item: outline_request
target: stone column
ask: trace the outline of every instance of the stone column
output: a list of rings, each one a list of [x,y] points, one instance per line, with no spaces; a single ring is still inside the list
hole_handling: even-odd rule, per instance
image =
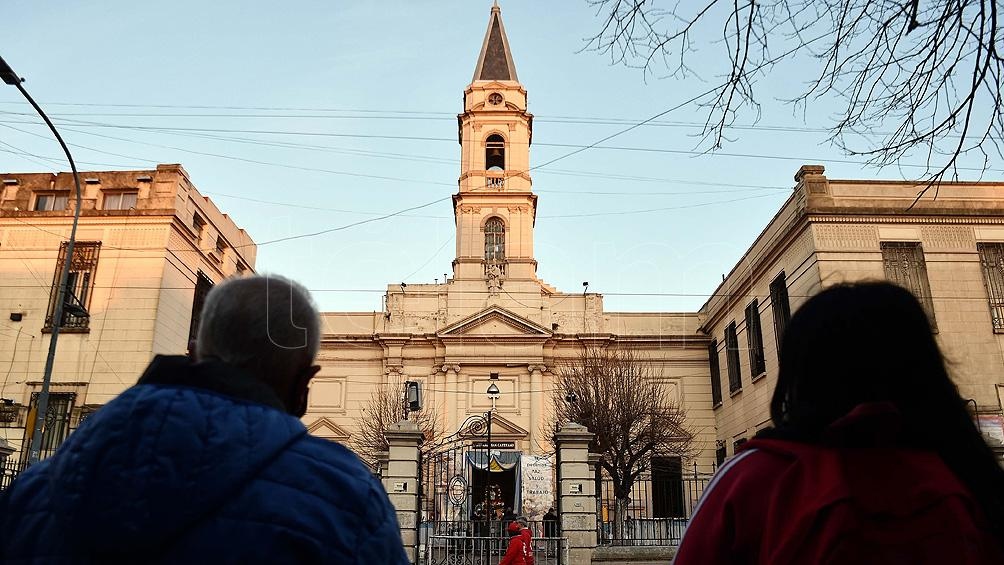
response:
[[[567,539],[569,562],[578,565],[590,565],[592,558],[592,553],[596,545],[596,531],[597,525],[594,472],[590,469],[588,446],[594,435],[583,426],[576,423],[568,423],[554,436],[558,452],[560,483],[557,488],[558,504],[560,515],[561,535]]]
[[[446,418],[446,427],[444,435],[448,436],[456,432],[460,423],[458,402],[460,394],[459,383],[459,374],[460,366],[457,364],[446,364],[442,366],[442,370],[445,374],[445,384],[444,388],[447,401],[446,404],[447,411]]]
[[[544,423],[543,418],[544,414],[543,405],[545,397],[542,374],[546,370],[546,366],[532,364],[528,366],[530,381],[529,379],[530,397],[530,423],[529,436],[531,453],[541,453],[545,438],[540,438],[541,428]]]
[[[417,563],[418,551],[418,530],[420,518],[420,502],[418,498],[418,486],[420,475],[419,456],[419,448],[424,436],[414,421],[401,421],[391,426],[384,434],[389,446],[387,467],[382,474],[382,482],[396,511],[403,543],[410,563]]]

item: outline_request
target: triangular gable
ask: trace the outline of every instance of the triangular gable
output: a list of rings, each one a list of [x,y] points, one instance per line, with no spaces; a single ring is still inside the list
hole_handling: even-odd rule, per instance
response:
[[[340,441],[349,439],[350,435],[348,432],[326,417],[321,417],[309,425],[307,429],[309,433],[315,436],[327,439],[340,440]]]
[[[524,429],[503,417],[493,413],[492,418],[492,439],[493,445],[496,441],[503,440],[521,440],[528,437],[528,432]],[[473,439],[485,441],[488,438],[483,434],[476,436],[469,435],[466,430],[460,435],[465,439]]]
[[[526,335],[531,336],[548,336],[552,333],[540,326],[516,314],[498,306],[493,306],[452,324],[440,331],[439,335],[443,337],[464,335],[469,336]]]

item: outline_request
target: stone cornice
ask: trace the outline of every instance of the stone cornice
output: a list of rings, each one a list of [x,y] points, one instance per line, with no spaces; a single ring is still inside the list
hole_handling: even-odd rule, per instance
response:
[[[966,225],[993,224],[1004,224],[1004,214],[971,215],[919,216],[884,215],[877,214],[863,215],[844,213],[835,213],[831,214],[814,211],[807,216],[810,223],[842,223],[865,224],[962,224]]]

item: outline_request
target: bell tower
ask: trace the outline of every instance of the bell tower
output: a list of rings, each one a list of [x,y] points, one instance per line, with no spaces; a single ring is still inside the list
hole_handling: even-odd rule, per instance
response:
[[[461,170],[458,193],[453,196],[457,236],[456,257],[453,264],[455,279],[485,279],[489,292],[497,292],[506,279],[521,280],[535,279],[536,263],[533,253],[533,235],[537,198],[532,192],[529,170],[529,148],[532,136],[532,115],[527,112],[527,93],[518,80],[498,3],[492,7],[487,30],[472,81],[464,91],[464,112],[458,115],[459,140],[461,147]]]

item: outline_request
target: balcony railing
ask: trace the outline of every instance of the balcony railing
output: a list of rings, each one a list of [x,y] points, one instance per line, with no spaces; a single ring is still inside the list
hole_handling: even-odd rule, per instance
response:
[[[491,176],[486,176],[485,183],[486,181],[486,189],[502,191],[505,187],[505,177],[501,175],[493,175]]]

